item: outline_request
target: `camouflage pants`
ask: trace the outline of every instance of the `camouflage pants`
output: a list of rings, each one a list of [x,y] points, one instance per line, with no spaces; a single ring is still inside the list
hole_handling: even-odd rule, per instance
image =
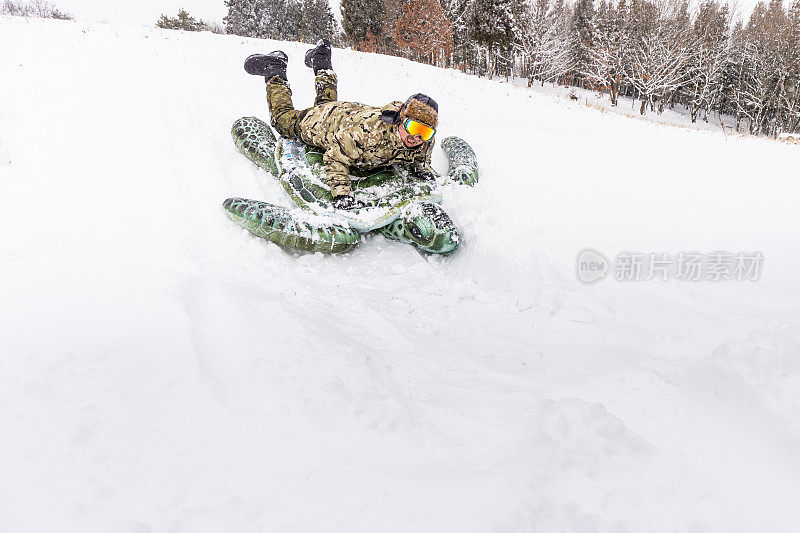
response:
[[[291,97],[291,90],[287,82],[276,76],[267,81],[267,95],[268,105],[271,117],[271,124],[282,136],[293,139],[300,139],[300,123],[310,109],[295,110]],[[334,72],[322,71],[315,77],[316,96],[314,106],[337,100],[337,78]]]

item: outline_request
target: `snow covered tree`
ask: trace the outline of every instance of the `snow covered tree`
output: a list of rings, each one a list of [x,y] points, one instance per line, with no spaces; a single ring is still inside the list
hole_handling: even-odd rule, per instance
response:
[[[308,43],[314,43],[321,38],[326,38],[334,42],[338,42],[338,28],[335,20],[328,0],[303,0],[299,28],[299,39]]]
[[[591,53],[594,43],[595,23],[594,19],[595,13],[592,0],[577,0],[574,7],[573,16],[570,23],[570,39],[569,43],[572,79],[573,84],[577,84],[583,80],[591,62]]]
[[[720,80],[720,100],[718,104],[719,111],[736,117],[736,128],[738,132],[744,117],[743,100],[742,92],[749,69],[745,61],[745,44],[743,23],[739,20],[731,32],[726,62]]]
[[[533,4],[527,4],[528,12],[523,19],[522,38],[520,44],[523,56],[524,65],[523,70],[528,79],[528,86],[532,85],[534,79],[538,80],[543,84],[550,81],[555,81],[564,76],[569,67],[568,30],[567,20],[562,2],[555,2],[551,4],[550,0],[536,0]]]
[[[228,8],[228,14],[223,18],[227,33],[252,37],[288,40],[299,40],[302,15],[302,4],[297,0],[226,0],[225,4]]]
[[[342,26],[348,41],[360,50],[364,49],[365,45],[373,40],[377,43],[378,38],[383,35],[383,22],[384,6],[381,1],[371,0],[342,0],[340,6],[342,18]]]
[[[588,51],[589,61],[582,73],[590,85],[609,92],[612,106],[617,106],[618,96],[625,79],[626,67],[631,56],[628,29],[628,18],[629,14],[625,0],[620,0],[619,7],[615,10],[612,4],[601,2],[596,18],[593,45]]]
[[[515,17],[515,2],[511,0],[474,0],[468,18],[468,27],[471,38],[479,45],[485,47],[487,68],[487,76],[491,79],[496,70],[497,54],[511,46],[519,32]]]
[[[228,34],[254,37],[258,37],[259,17],[257,13],[257,0],[225,0],[225,4],[228,9],[228,13],[223,19],[223,23]]]
[[[421,59],[431,64],[442,65],[453,50],[453,33],[451,24],[445,17],[440,4],[438,0],[412,0],[403,6],[401,15],[397,22],[394,33],[397,44],[402,48],[410,50],[413,54],[415,59]]]
[[[689,62],[686,79],[687,104],[688,102],[692,122],[696,121],[701,110],[707,115],[721,98],[723,72],[727,64],[729,48],[729,19],[728,8],[714,0],[704,0],[700,5],[692,30],[693,52]]]
[[[681,24],[679,5],[665,3],[657,4],[633,1],[631,5],[631,20],[634,24],[631,30],[631,36],[637,40],[633,47],[628,67],[627,80],[633,87],[641,100],[640,114],[644,114],[648,103],[654,110],[656,100],[660,101],[659,111],[663,109],[664,103],[681,87],[691,55],[692,45],[687,39]]]
[[[786,96],[787,120],[784,131],[791,132],[800,132],[800,0],[794,0],[788,12],[787,45],[787,62],[788,66],[784,83],[784,91]]]
[[[772,135],[797,127],[798,101],[798,81],[800,77],[798,37],[798,6],[795,0],[787,13],[780,0],[771,0],[768,5],[760,3],[756,6],[744,32],[744,61],[748,66],[741,90],[741,113],[748,119],[750,132]]]
[[[300,35],[300,30],[302,15],[301,11],[302,5],[299,0],[259,0],[260,13],[259,28],[259,37],[283,40],[298,40]]]
[[[26,3],[18,2],[11,0],[4,0],[0,6],[0,14],[29,17],[48,18],[64,20],[73,20],[72,16],[62,11],[52,3],[45,0],[31,0]]]
[[[454,47],[452,61],[455,65],[459,66],[463,71],[467,70],[468,62],[474,58],[475,46],[469,34],[468,21],[468,17],[472,0],[440,0],[445,17],[450,21],[453,29],[453,35]]]

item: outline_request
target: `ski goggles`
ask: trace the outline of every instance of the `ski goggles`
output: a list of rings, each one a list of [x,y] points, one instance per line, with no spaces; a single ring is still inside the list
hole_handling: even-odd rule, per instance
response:
[[[424,124],[409,118],[404,121],[403,126],[409,135],[421,137],[423,141],[428,141],[435,135],[435,129]]]

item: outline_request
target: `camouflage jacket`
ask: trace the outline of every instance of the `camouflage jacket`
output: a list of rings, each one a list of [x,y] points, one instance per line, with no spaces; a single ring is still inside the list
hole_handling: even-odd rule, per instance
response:
[[[334,195],[349,193],[349,168],[365,169],[396,164],[407,165],[413,169],[431,171],[430,162],[433,140],[426,142],[415,148],[406,148],[396,130],[397,125],[389,124],[380,119],[384,110],[397,111],[403,106],[401,101],[394,101],[381,108],[353,102],[333,101],[310,108],[299,124],[301,140],[325,150],[323,161],[328,182]]]

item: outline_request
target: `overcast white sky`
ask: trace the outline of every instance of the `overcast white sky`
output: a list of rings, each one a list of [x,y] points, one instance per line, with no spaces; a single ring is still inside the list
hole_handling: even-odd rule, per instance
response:
[[[221,22],[223,17],[228,12],[222,0],[137,0],[129,1],[107,0],[49,0],[62,10],[72,14],[77,20],[107,21],[120,24],[141,25],[154,25],[162,13],[171,16],[176,15],[180,7],[185,8],[192,16],[209,21]]]

